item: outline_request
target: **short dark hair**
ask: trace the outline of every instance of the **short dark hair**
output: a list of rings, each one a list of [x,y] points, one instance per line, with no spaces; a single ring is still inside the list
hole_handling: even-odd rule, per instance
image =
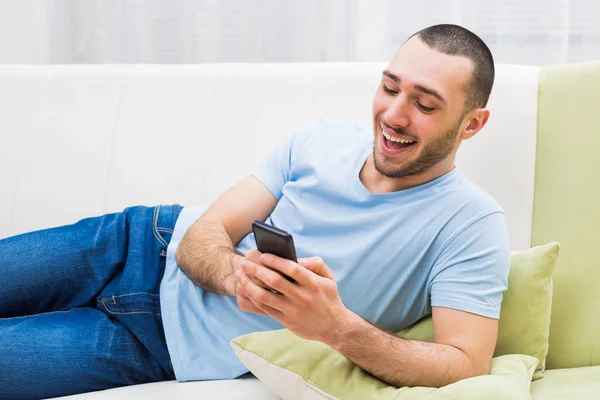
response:
[[[465,57],[472,61],[474,68],[472,76],[465,89],[467,94],[467,100],[465,105],[466,111],[476,108],[481,108],[486,106],[493,86],[495,74],[494,62],[492,54],[489,48],[481,38],[466,28],[457,25],[449,24],[441,24],[428,27],[414,34],[410,37],[416,36],[428,46],[445,54],[461,56]]]

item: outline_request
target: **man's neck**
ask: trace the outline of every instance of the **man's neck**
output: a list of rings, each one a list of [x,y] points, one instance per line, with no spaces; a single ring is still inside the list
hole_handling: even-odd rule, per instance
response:
[[[389,193],[404,190],[421,185],[434,180],[444,175],[454,169],[454,159],[447,159],[420,173],[406,176],[399,178],[389,178],[383,175],[374,168],[373,155],[369,155],[361,169],[359,176],[362,183],[368,191],[374,194]]]

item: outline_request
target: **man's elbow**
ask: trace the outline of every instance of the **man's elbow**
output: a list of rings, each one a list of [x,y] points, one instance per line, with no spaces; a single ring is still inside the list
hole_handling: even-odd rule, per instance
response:
[[[463,350],[455,347],[458,351],[460,355],[460,362],[457,358],[454,364],[455,368],[449,369],[454,373],[449,373],[447,376],[447,380],[444,384],[444,386],[450,384],[455,383],[461,380],[472,378],[478,376],[487,375],[490,373],[491,365],[491,357],[479,357],[469,354]]]
[[[467,368],[464,369],[464,376],[459,379],[466,379],[478,376],[487,375],[490,373],[491,365],[491,357],[481,358],[473,357],[469,357],[467,354]]]
[[[187,273],[191,265],[195,260],[191,256],[195,250],[192,248],[190,248],[193,243],[189,238],[188,231],[182,238],[176,249],[175,254],[175,258],[177,266],[183,271]]]

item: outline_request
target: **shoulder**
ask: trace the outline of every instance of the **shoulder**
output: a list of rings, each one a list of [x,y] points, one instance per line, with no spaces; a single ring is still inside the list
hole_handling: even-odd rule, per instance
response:
[[[454,184],[452,196],[456,202],[462,205],[461,209],[462,209],[464,213],[473,214],[476,216],[483,216],[496,213],[505,214],[505,212],[503,208],[493,196],[481,187],[473,182],[460,171],[456,171],[456,178]]]
[[[497,237],[507,238],[508,234],[505,211],[495,198],[482,188],[463,175],[461,171],[456,171],[456,175],[444,194],[438,198],[444,203],[439,205],[444,208],[445,221],[438,237],[438,245],[442,248],[452,241],[465,239],[465,234],[474,238]]]

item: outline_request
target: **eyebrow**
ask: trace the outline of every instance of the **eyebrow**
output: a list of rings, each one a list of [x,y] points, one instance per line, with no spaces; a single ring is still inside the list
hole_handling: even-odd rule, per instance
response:
[[[432,96],[436,98],[444,103],[446,103],[446,101],[440,93],[433,89],[424,86],[420,84],[416,84],[413,88],[419,91]],[[400,84],[400,78],[396,75],[392,73],[387,70],[386,70],[382,73],[396,83]]]

